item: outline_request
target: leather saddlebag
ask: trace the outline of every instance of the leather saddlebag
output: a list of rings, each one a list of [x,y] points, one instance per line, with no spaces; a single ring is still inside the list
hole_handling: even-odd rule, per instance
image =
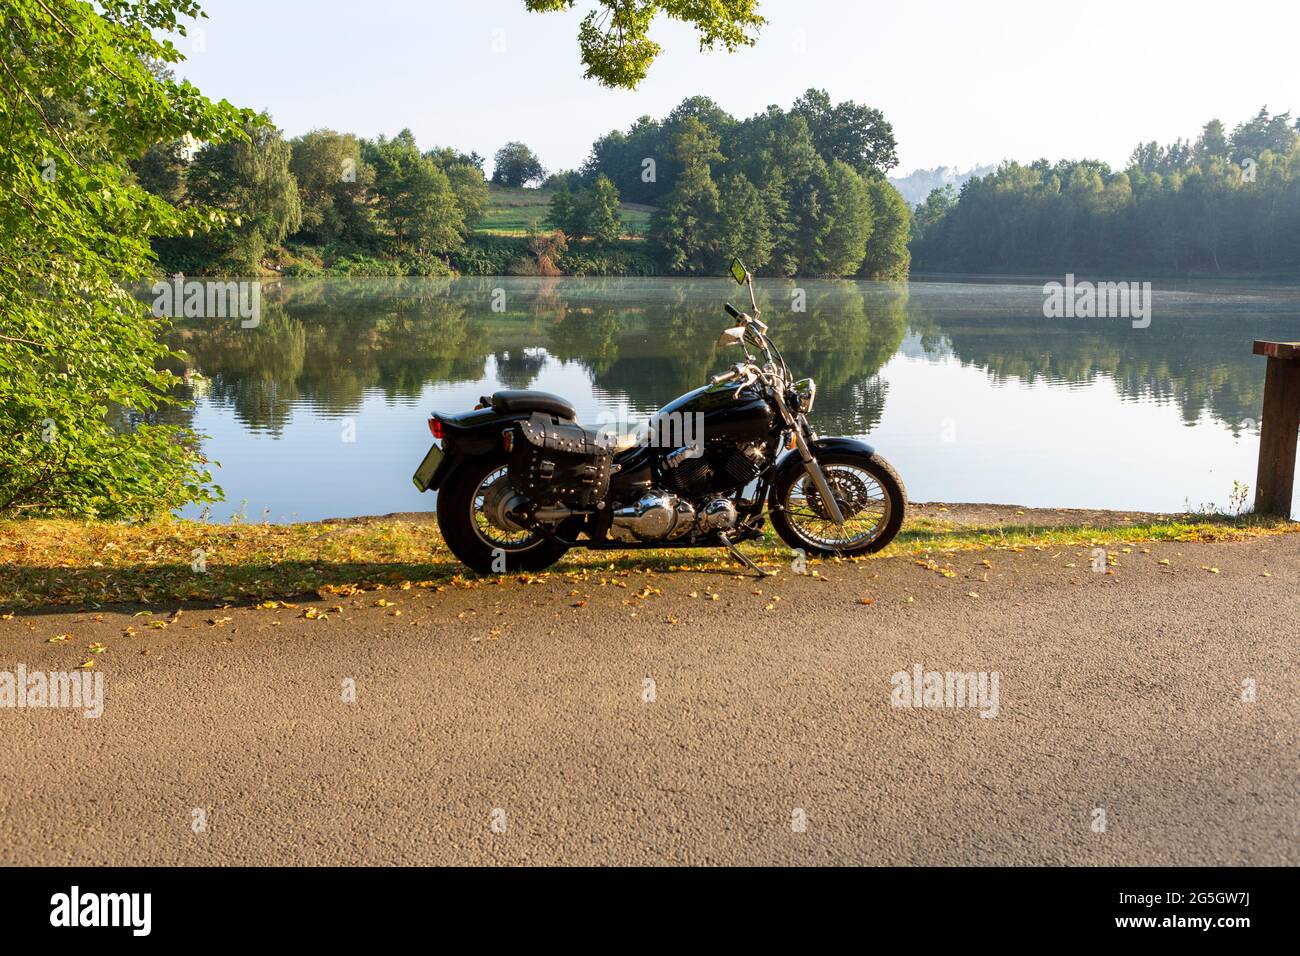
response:
[[[508,473],[512,485],[539,505],[563,504],[572,507],[593,507],[606,496],[609,484],[612,450],[596,433],[571,422],[558,421],[554,416],[535,411],[528,421],[518,421],[508,464]]]

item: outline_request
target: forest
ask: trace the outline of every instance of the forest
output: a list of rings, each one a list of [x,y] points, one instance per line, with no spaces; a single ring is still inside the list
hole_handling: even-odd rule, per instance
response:
[[[967,181],[959,191],[936,189],[913,211],[911,251],[917,271],[1009,274],[1114,271],[1140,275],[1200,275],[1293,277],[1300,273],[1300,122],[1287,113],[1271,115],[1266,108],[1229,131],[1219,119],[1209,121],[1194,142],[1181,139],[1167,146],[1148,141],[1135,148],[1125,169],[1116,171],[1095,160],[1001,164],[993,173]]]
[[[182,139],[152,145],[129,165],[139,185],[180,209],[219,209],[231,215],[227,224],[200,232],[152,237],[163,270],[190,274],[379,275],[513,274],[524,275],[717,275],[736,254],[758,274],[900,279],[907,277],[910,210],[885,175],[898,162],[892,129],[880,111],[852,102],[833,103],[825,91],[809,89],[788,111],[775,106],[741,121],[705,97],[690,97],[661,120],[646,116],[597,140],[581,168],[549,173],[526,143],[508,142],[496,153],[491,181],[484,177],[484,157],[447,148],[421,149],[410,130],[371,139],[323,128],[287,140],[265,113],[247,122],[244,137],[203,144]],[[495,198],[523,189],[548,199],[522,236],[483,228]],[[623,211],[630,202],[650,210],[647,235],[628,234]]]

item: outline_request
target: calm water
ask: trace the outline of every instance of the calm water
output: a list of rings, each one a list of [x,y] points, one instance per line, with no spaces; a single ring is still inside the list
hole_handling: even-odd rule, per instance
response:
[[[821,433],[865,436],[899,469],[914,499],[1172,511],[1229,502],[1235,480],[1253,485],[1265,360],[1250,355],[1252,338],[1300,339],[1300,286],[1210,283],[1157,284],[1150,328],[1136,329],[1125,319],[1044,319],[1042,279],[1010,282],[913,282],[907,285],[802,281],[806,310],[793,311],[796,283],[763,279],[759,304],[792,369],[819,382],[814,424]],[[587,424],[611,416],[640,418],[738,359],[739,352],[713,346],[726,320],[721,304],[745,293],[727,280],[490,279],[451,280],[287,280],[264,284],[260,327],[242,330],[237,320],[186,320],[170,336],[190,357],[194,421],[227,499],[210,511],[216,521],[241,511],[249,520],[289,521],[431,509],[434,496],[418,494],[409,478],[431,441],[424,421],[431,410],[464,410],[497,387],[538,388],[567,396]]]

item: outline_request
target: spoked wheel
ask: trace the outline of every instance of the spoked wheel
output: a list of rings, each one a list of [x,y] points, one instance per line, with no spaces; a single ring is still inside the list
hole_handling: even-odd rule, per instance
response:
[[[808,474],[801,467],[774,485],[771,495],[773,526],[787,545],[814,555],[853,555],[879,551],[892,541],[901,527],[906,505],[906,494],[900,477],[884,459],[845,453],[826,453],[817,458],[845,521],[843,525],[836,524]]]
[[[509,486],[505,455],[490,455],[470,459],[452,475],[450,483],[440,490],[437,505],[438,525],[452,553],[473,570],[483,574],[541,570],[553,564],[568,550],[568,545],[528,529],[510,526],[508,504],[513,490]]]

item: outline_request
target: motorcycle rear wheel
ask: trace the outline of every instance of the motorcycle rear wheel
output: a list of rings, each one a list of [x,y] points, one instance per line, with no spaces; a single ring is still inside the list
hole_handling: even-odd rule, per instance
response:
[[[437,519],[443,538],[454,555],[472,570],[484,575],[542,570],[555,563],[567,552],[569,546],[555,539],[532,532],[513,532],[498,528],[489,521],[484,512],[485,493],[495,481],[505,480],[507,461],[504,452],[469,458],[451,476],[451,482],[440,489],[437,502]]]

